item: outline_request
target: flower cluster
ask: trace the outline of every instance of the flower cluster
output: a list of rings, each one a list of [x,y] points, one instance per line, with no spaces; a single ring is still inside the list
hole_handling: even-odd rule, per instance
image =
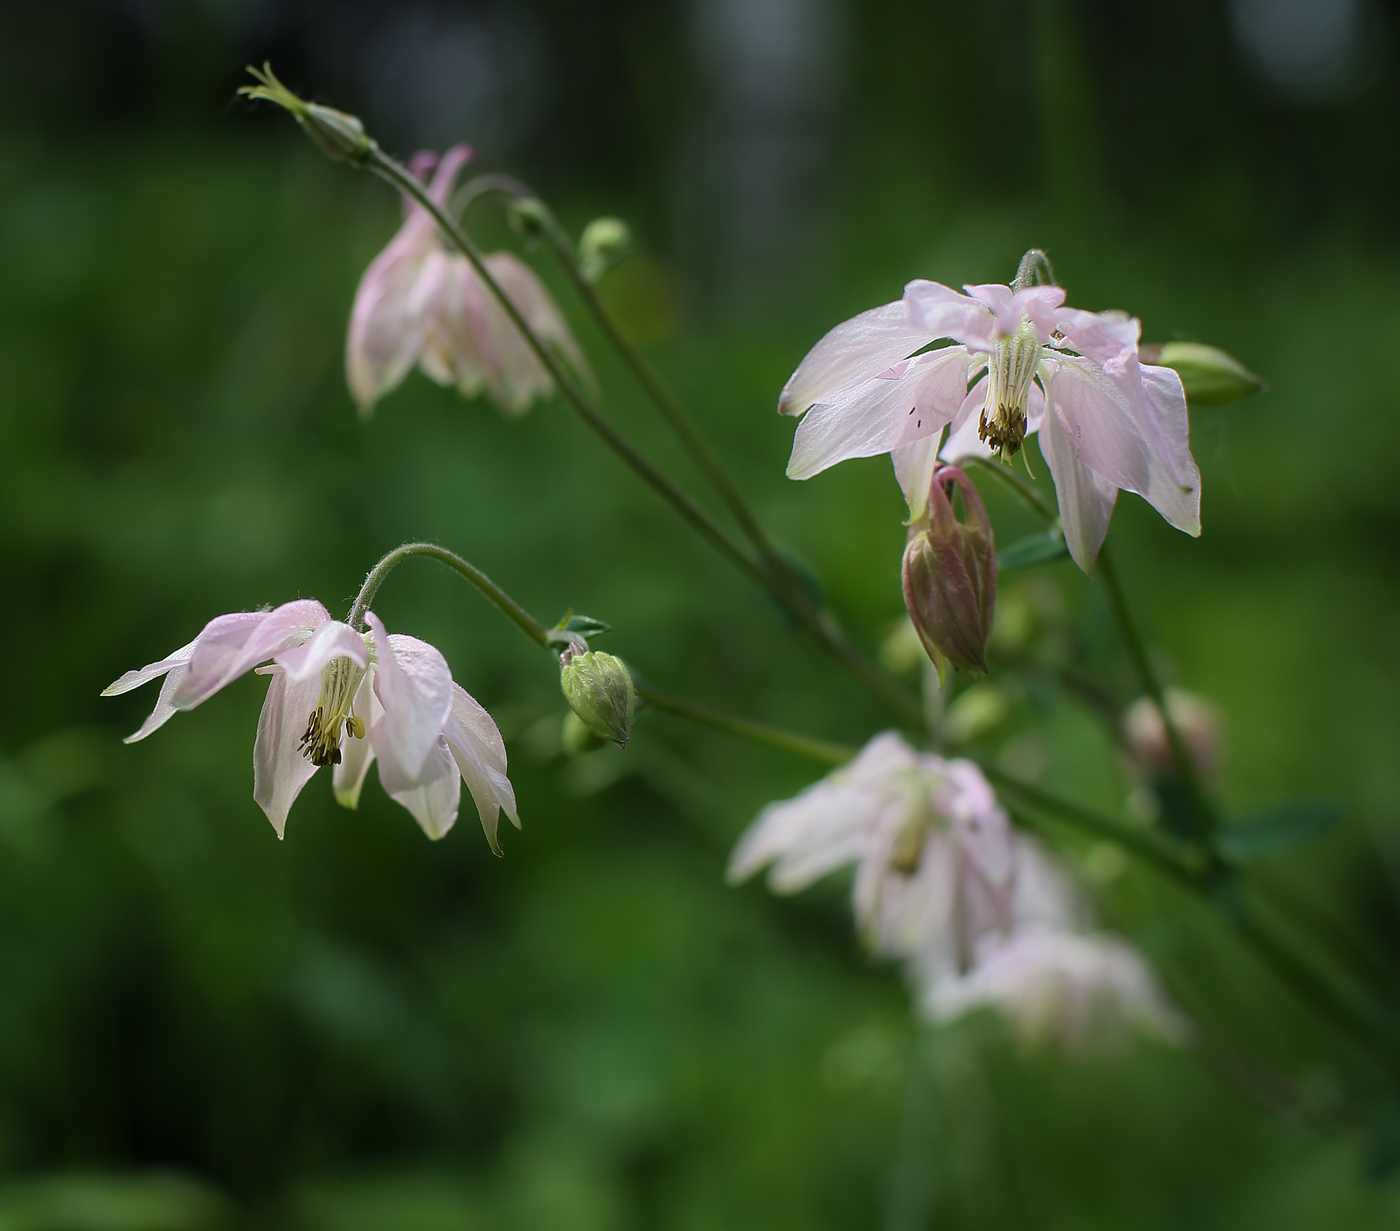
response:
[[[122,675],[102,695],[117,695],[164,676],[154,710],[127,743],[145,739],[179,711],[192,709],[250,669],[271,677],[258,725],[254,753],[254,797],[281,838],[292,803],[319,767],[331,765],[336,798],[345,806],[355,808],[370,764],[378,759],[380,780],[387,794],[409,810],[430,838],[441,838],[456,822],[462,781],[466,783],[492,848],[499,851],[496,834],[500,810],[519,826],[503,741],[491,716],[454,680],[439,650],[415,637],[387,633],[378,616],[367,612],[368,634],[335,620],[318,601],[297,599],[269,611],[240,612],[217,617],[191,642],[161,660]]]
[[[801,417],[788,467],[789,477],[803,480],[845,459],[891,452],[913,514],[917,515],[939,456],[952,461],[971,455],[1009,457],[1021,450],[1026,435],[1035,432],[1056,487],[1066,543],[1076,562],[1088,572],[1098,555],[1119,489],[1137,493],[1150,502],[1174,527],[1198,536],[1200,475],[1190,452],[1186,399],[1181,380],[1173,369],[1140,362],[1140,322],[1118,312],[1093,313],[1064,306],[1065,292],[1057,286],[976,285],[961,293],[934,281],[909,282],[902,299],[862,313],[830,330],[805,357],[781,392],[779,412]]]
[[[504,412],[517,415],[554,388],[550,373],[465,256],[445,248],[433,217],[421,205],[406,199],[404,225],[365,271],[355,296],[347,340],[346,361],[348,386],[364,414],[402,381],[415,363],[432,379],[472,397],[484,392]],[[563,357],[576,372],[587,373],[586,363],[559,310],[536,275],[512,253],[504,251],[484,255],[483,264],[539,340]],[[428,193],[439,206],[446,208],[459,172],[472,155],[468,146],[458,145],[440,157],[429,153],[417,155],[410,169],[421,178],[432,172]]]
[[[855,865],[853,908],[859,929],[874,953],[903,963],[926,1015],[942,1021],[984,1004],[998,1007],[1027,1039],[1053,1037],[1071,1048],[1137,1023],[1172,1038],[1182,1027],[1138,955],[1123,942],[1085,931],[1086,910],[1081,898],[1041,847],[1014,831],[983,774],[972,762],[919,753],[892,731],[872,738],[855,759],[792,799],[766,807],[739,842],[729,865],[730,880],[742,881],[768,865],[770,886],[778,893],[794,893],[840,867]]]

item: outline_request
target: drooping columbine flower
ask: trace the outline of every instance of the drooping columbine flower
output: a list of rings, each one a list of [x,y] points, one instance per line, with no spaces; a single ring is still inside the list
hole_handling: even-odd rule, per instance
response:
[[[998,1008],[1026,1044],[1054,1043],[1076,1052],[1095,1044],[1112,1046],[1134,1026],[1171,1041],[1181,1041],[1188,1032],[1187,1025],[1163,995],[1150,969],[1133,947],[1107,934],[1077,934],[1061,930],[1029,928],[990,949],[966,975],[932,982],[923,1005],[934,1020],[948,1020],[980,1007]]]
[[[164,676],[155,709],[126,743],[146,738],[179,711],[193,709],[235,679],[254,669],[271,677],[258,725],[254,754],[254,797],[281,838],[291,804],[319,767],[331,764],[337,800],[355,808],[369,764],[377,758],[384,791],[409,810],[430,838],[442,837],[456,821],[462,780],[468,786],[493,849],[501,809],[519,826],[503,742],[492,718],[453,678],[440,651],[412,636],[387,634],[377,615],[366,613],[371,632],[361,633],[336,620],[315,600],[296,600],[269,611],[235,613],[214,618],[195,639],[166,658],[121,676],[102,695],[118,695]]]
[[[433,219],[422,206],[406,200],[404,225],[366,270],[355,295],[346,347],[347,382],[363,413],[368,414],[378,399],[397,386],[416,362],[437,383],[455,386],[468,398],[484,392],[503,410],[516,415],[554,388],[551,377],[513,322],[464,256],[446,249]],[[581,373],[587,372],[583,357],[559,311],[533,271],[510,252],[496,252],[482,258],[489,271],[533,331]],[[428,194],[445,209],[460,170],[471,157],[471,148],[459,144],[438,159],[433,153],[416,156],[411,168],[420,178],[432,172]]]
[[[892,452],[907,494],[919,486],[906,475],[921,469],[925,482],[934,460],[927,440],[950,428],[941,456],[954,461],[969,454],[1013,456],[1035,431],[1055,483],[1067,546],[1086,572],[1094,563],[1120,489],[1141,494],[1176,528],[1199,535],[1199,473],[1190,452],[1186,398],[1176,372],[1139,361],[1140,322],[1119,312],[1094,313],[1063,307],[1064,289],[1054,286],[976,285],[960,293],[934,281],[909,282],[902,299],[865,312],[835,327],[812,348],[784,387],[778,410],[801,418],[787,474],[802,480],[848,458]]]
[[[778,893],[794,893],[841,866],[857,865],[852,904],[858,923],[876,954],[896,959],[917,960],[926,970],[957,972],[969,967],[980,943],[1010,927],[1016,865],[1016,843],[1005,814],[979,770],[971,762],[918,753],[893,731],[874,737],[855,759],[792,799],[766,807],[735,848],[727,874],[732,882],[743,881],[770,863],[769,885]]]

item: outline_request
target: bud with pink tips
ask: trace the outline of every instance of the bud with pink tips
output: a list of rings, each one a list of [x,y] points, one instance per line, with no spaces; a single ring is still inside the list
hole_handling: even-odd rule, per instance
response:
[[[995,604],[997,565],[993,533],[987,513],[974,484],[962,470],[953,466],[939,466],[931,477],[924,514],[912,521],[902,569],[903,590],[908,614],[928,655],[943,677],[946,660],[961,670],[987,673],[986,644],[992,626]],[[962,490],[966,519],[959,522],[953,504],[954,489]]]

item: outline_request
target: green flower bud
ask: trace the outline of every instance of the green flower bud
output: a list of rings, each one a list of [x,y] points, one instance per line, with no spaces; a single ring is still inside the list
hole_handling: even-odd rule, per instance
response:
[[[1139,351],[1142,362],[1172,368],[1180,376],[1189,402],[1196,405],[1223,405],[1267,388],[1264,381],[1252,373],[1230,355],[1214,347],[1190,342],[1172,342],[1166,344],[1142,346]]]
[[[600,217],[589,223],[582,234],[579,244],[580,267],[584,278],[590,283],[597,283],[610,268],[632,252],[633,244],[630,230],[625,222],[615,217]]]
[[[331,158],[357,163],[364,162],[375,149],[375,143],[368,137],[360,120],[355,116],[318,104],[306,102],[282,84],[266,62],[261,70],[249,66],[248,71],[259,81],[260,85],[241,87],[238,92],[250,98],[270,101],[288,110],[316,144]]]
[[[600,738],[612,740],[620,747],[626,747],[635,709],[635,696],[630,675],[624,663],[615,656],[602,652],[568,650],[561,657],[561,689],[572,710],[588,730]]]
[[[544,204],[535,198],[513,199],[508,208],[507,215],[509,223],[515,233],[528,242],[533,243],[542,238],[546,232],[547,222]]]

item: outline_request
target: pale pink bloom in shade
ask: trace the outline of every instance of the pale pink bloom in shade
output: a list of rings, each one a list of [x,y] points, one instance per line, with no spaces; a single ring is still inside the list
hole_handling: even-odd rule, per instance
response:
[[[505,412],[516,415],[553,389],[554,380],[464,255],[446,250],[435,222],[424,208],[406,199],[404,224],[366,270],[355,296],[346,347],[347,380],[353,397],[367,415],[378,399],[398,385],[416,362],[431,379],[473,397],[484,392]],[[482,258],[489,272],[539,339],[586,377],[587,365],[562,316],[537,275],[511,252],[496,252]],[[469,147],[458,145],[438,159],[430,153],[417,156],[411,169],[420,176],[434,170],[427,192],[445,209],[459,172],[472,155]]]
[[[332,764],[336,798],[347,807],[355,807],[369,764],[378,758],[380,779],[386,793],[409,810],[430,838],[442,837],[457,819],[461,782],[465,779],[493,849],[501,809],[519,826],[503,742],[492,719],[453,679],[441,652],[414,637],[388,634],[376,615],[367,613],[368,634],[336,620],[315,600],[296,600],[269,611],[234,613],[213,619],[195,640],[166,658],[118,678],[102,695],[120,695],[163,675],[164,679],[154,711],[126,743],[146,738],[178,711],[192,709],[250,669],[271,677],[259,720],[254,752],[254,797],[281,838],[291,804],[319,767]]]
[[[1199,535],[1199,473],[1190,453],[1187,408],[1181,381],[1173,370],[1139,362],[1140,322],[1117,312],[1091,313],[1063,306],[1063,288],[1036,285],[1016,292],[1004,285],[968,286],[963,294],[933,281],[909,282],[902,300],[860,314],[828,332],[805,357],[781,393],[779,411],[801,417],[788,467],[789,477],[803,480],[845,459],[890,452],[914,517],[920,516],[944,428],[943,458],[1015,454],[1027,433],[1036,432],[1057,489],[1066,543],[1079,566],[1090,569],[1101,546],[1119,489],[1143,495],[1175,528]]]
[[[860,929],[878,955],[925,963],[932,969],[962,970],[973,960],[979,942],[1010,927],[1016,868],[1016,843],[1005,814],[979,770],[971,762],[918,753],[898,735],[890,731],[874,737],[855,759],[792,799],[767,806],[735,847],[727,874],[732,882],[742,881],[770,864],[769,884],[777,893],[794,893],[839,867],[856,864],[852,904]]]
[[[1223,740],[1221,715],[1215,705],[1205,698],[1179,689],[1166,689],[1165,699],[1170,714],[1185,743],[1198,774],[1208,783],[1217,775],[1221,758]],[[1124,712],[1123,729],[1134,768],[1148,776],[1176,776],[1177,770],[1160,712],[1152,698],[1142,697]]]
[[[454,386],[467,398],[484,392],[503,411],[513,416],[523,413],[535,399],[552,393],[555,381],[470,263],[461,255],[439,250],[428,259],[419,286],[428,325],[420,357],[421,370],[441,385]],[[513,253],[501,251],[483,257],[487,269],[539,339],[568,362],[575,372],[587,375],[587,365],[562,316],[537,275]]]
[[[924,1008],[934,1020],[949,1020],[982,1006],[998,1009],[1027,1044],[1056,1043],[1068,1050],[1083,1050],[1092,1045],[1111,1045],[1120,1041],[1133,1026],[1172,1041],[1183,1041],[1189,1031],[1184,1021],[1163,995],[1146,963],[1131,946],[1102,932],[1088,935],[1032,927],[991,948],[971,971],[961,977],[936,981],[925,997]]]

